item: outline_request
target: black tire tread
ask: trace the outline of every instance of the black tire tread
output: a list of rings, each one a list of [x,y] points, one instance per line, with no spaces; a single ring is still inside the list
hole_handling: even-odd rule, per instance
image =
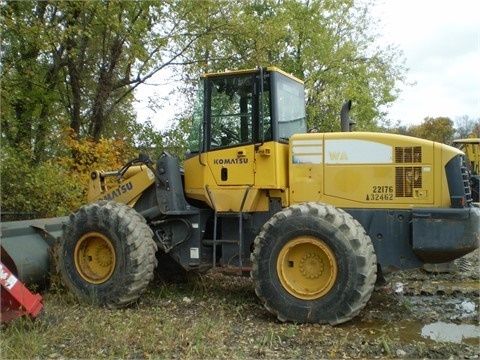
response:
[[[132,208],[124,204],[110,201],[100,201],[82,207],[75,213],[70,215],[69,221],[64,232],[64,237],[72,236],[84,222],[102,224],[111,227],[121,234],[121,238],[125,239],[126,243],[122,244],[124,248],[126,259],[124,260],[128,267],[122,275],[122,281],[112,285],[112,291],[104,293],[101,299],[96,299],[109,308],[122,308],[132,303],[144,293],[152,279],[157,262],[155,255],[157,247],[153,239],[153,233],[151,229],[146,223],[145,219]],[[84,294],[71,279],[72,274],[68,274],[70,267],[66,263],[70,257],[62,253],[62,243],[57,248],[59,253],[56,257],[57,270],[61,275],[63,285],[76,295],[81,300],[90,301],[93,294]]]
[[[310,202],[306,203],[296,204],[286,208],[276,214],[265,223],[254,242],[254,250],[251,255],[252,267],[251,275],[254,281],[255,291],[266,309],[277,316],[278,320],[283,322],[288,321],[296,322],[296,319],[292,319],[284,313],[284,309],[274,307],[268,294],[264,293],[261,283],[269,280],[264,278],[264,274],[260,271],[259,266],[262,248],[265,242],[266,236],[270,229],[277,227],[279,223],[297,214],[318,217],[322,217],[339,230],[348,239],[354,251],[357,261],[360,266],[357,276],[359,277],[355,287],[353,296],[354,300],[348,304],[348,310],[337,314],[336,318],[324,321],[334,325],[339,324],[347,321],[358,315],[368,301],[374,288],[376,277],[377,262],[373,244],[361,224],[345,211],[341,209],[327,204]]]

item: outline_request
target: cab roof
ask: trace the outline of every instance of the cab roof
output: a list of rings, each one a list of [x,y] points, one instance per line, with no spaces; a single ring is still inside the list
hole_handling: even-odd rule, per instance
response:
[[[260,68],[258,68],[254,69],[231,70],[227,70],[223,72],[218,72],[206,73],[202,75],[201,74],[201,78],[220,77],[220,76],[231,75],[236,75],[251,74],[258,73],[259,69]],[[290,78],[295,81],[300,82],[298,83],[304,84],[304,82],[291,74],[288,73],[274,66],[270,66],[265,68],[264,67],[264,71],[269,72],[277,72],[282,74]]]

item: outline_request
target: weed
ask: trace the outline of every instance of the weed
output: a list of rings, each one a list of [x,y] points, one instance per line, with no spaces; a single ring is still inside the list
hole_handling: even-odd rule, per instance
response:
[[[402,305],[406,310],[411,311],[411,310],[413,306],[412,302],[407,299],[405,299],[404,301],[403,299]]]
[[[42,352],[42,345],[45,340],[45,334],[44,336],[42,325],[27,317],[22,317],[11,321],[8,325],[2,326],[2,338],[8,338],[8,342],[2,340],[0,348],[1,348],[1,358],[28,358],[32,354],[37,354]]]
[[[292,338],[296,336],[298,326],[293,324],[289,324],[286,329],[284,333],[284,335],[288,338]]]
[[[389,357],[393,356],[392,355],[391,344],[391,339],[385,334],[384,334],[379,337],[380,344]]]
[[[268,348],[272,348],[276,343],[281,344],[282,341],[281,338],[272,327],[269,327],[265,334],[263,336],[260,342],[260,346],[266,347]]]

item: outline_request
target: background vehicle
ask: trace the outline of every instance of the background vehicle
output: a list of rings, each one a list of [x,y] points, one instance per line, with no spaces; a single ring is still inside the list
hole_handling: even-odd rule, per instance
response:
[[[81,299],[101,303],[113,308],[128,305],[144,292],[155,273],[164,274],[206,271],[212,267],[239,274],[251,274],[257,294],[267,309],[283,321],[338,324],[347,321],[359,313],[369,299],[377,279],[394,270],[418,267],[425,263],[439,263],[453,260],[478,248],[480,210],[473,205],[463,153],[456,148],[426,140],[390,134],[350,132],[326,133],[307,133],[303,82],[274,67],[249,70],[204,75],[200,84],[188,152],[182,168],[177,158],[165,153],[154,163],[143,154],[117,171],[92,173],[89,189],[89,203],[65,220],[65,229],[55,250],[57,266],[67,287]],[[342,111],[342,128],[348,128],[348,104]]]
[[[457,139],[453,142],[456,147],[465,152],[466,156],[466,160],[467,168],[470,173],[470,179],[472,191],[472,197],[474,202],[479,202],[480,182],[480,139],[473,134],[471,134],[468,138],[464,139]]]

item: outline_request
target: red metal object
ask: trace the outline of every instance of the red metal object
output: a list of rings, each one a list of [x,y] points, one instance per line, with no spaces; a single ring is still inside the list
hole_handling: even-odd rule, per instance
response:
[[[1,296],[0,320],[3,322],[11,320],[18,317],[28,315],[35,318],[40,312],[43,307],[42,299],[41,295],[31,293],[15,275],[0,261],[0,274]]]

